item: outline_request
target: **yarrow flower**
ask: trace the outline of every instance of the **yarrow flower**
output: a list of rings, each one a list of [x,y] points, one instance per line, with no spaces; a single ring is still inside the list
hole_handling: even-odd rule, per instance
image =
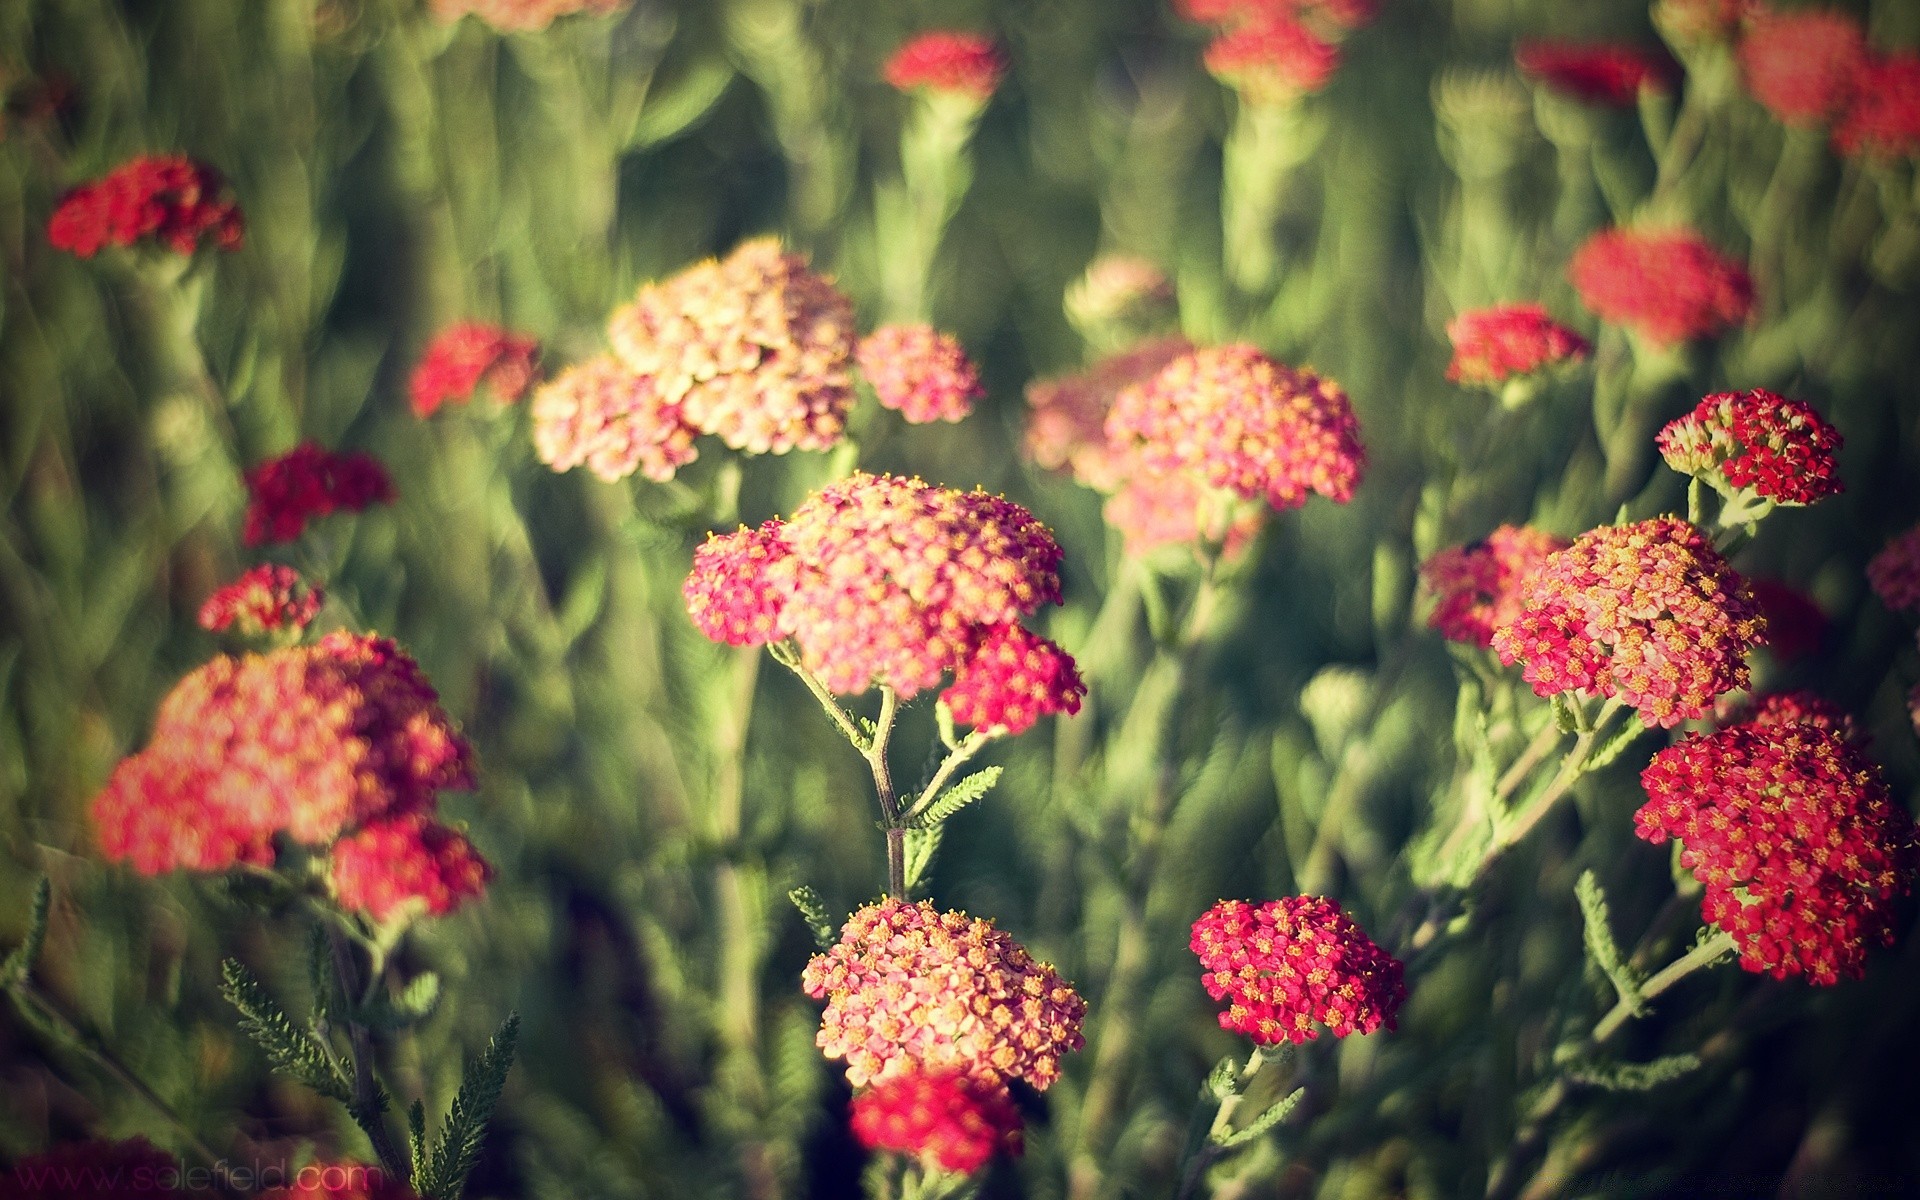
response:
[[[244,222],[237,204],[227,195],[224,180],[215,169],[182,156],[138,156],[99,180],[72,189],[62,199],[50,219],[47,232],[51,245],[86,259],[106,246],[129,247],[150,237],[182,255],[191,255],[204,238],[223,250],[233,250],[243,242]]]
[[[329,855],[328,880],[336,899],[346,910],[365,913],[377,921],[385,921],[398,911],[415,907],[429,916],[445,915],[467,900],[482,895],[493,870],[461,832],[416,812],[406,815],[376,819],[334,842]]]
[[[1844,489],[1836,474],[1835,453],[1842,444],[1842,436],[1807,405],[1759,388],[1742,393],[1718,393],[1706,396],[1690,413],[1667,424],[1655,440],[1667,464],[1680,473],[1696,476],[1729,497],[1742,490],[1783,505],[1807,505]]]
[[[975,34],[951,31],[933,31],[918,35],[899,47],[884,66],[883,77],[888,84],[901,91],[921,90],[964,97],[983,103],[992,95],[1007,67],[1006,55],[991,38]]]
[[[1908,890],[1916,863],[1913,821],[1891,798],[1879,769],[1837,732],[1799,723],[1737,726],[1690,738],[1657,754],[1641,776],[1649,801],[1635,815],[1636,834],[1657,846],[1671,836],[1681,842],[1680,862],[1706,887],[1701,913],[1706,921],[1734,937],[1743,969],[1781,979],[1801,973],[1818,986],[1861,975],[1868,944],[1892,942],[1892,899]]]
[[[977,369],[957,340],[926,325],[885,325],[858,342],[855,359],[884,408],[900,412],[909,423],[956,422],[965,418],[985,392]]]
[[[1403,965],[1373,942],[1337,904],[1323,897],[1301,896],[1268,901],[1256,906],[1244,901],[1221,900],[1193,923],[1190,945],[1203,967],[1202,983],[1211,998],[1230,1002],[1218,1018],[1220,1027],[1247,1035],[1257,1045],[1300,1044],[1318,1037],[1320,1026],[1336,1037],[1397,1028],[1397,1011],[1407,996]]]
[[[1448,381],[1476,387],[1498,387],[1507,381],[1588,356],[1592,347],[1574,331],[1552,320],[1538,304],[1507,304],[1462,313],[1446,326],[1455,351],[1445,374]]]
[[[258,1200],[420,1200],[415,1192],[379,1166],[350,1162],[311,1163],[299,1170],[290,1186],[260,1193]]]
[[[856,694],[879,682],[907,697],[938,684],[944,673],[963,669],[998,630],[1060,599],[1058,543],[1024,507],[983,492],[964,493],[911,479],[858,473],[807,498],[787,520],[711,539],[698,555],[684,590],[693,620],[708,636],[735,644],[757,644],[773,633],[797,643],[802,663],[833,693]],[[981,670],[1011,685],[1031,689],[1036,681],[984,663]],[[1021,713],[1028,703],[1005,695],[996,700],[1006,714]],[[1049,692],[1056,703],[1066,704],[1065,682],[1056,679]]]
[[[681,407],[667,400],[649,377],[633,373],[608,354],[572,366],[535,390],[530,406],[536,455],[557,472],[583,465],[606,482],[616,482],[638,471],[649,479],[664,482],[699,455],[694,441],[698,431],[683,420]]]
[[[1778,659],[1792,661],[1806,657],[1819,651],[1828,637],[1829,619],[1816,602],[1803,591],[1780,580],[1769,578],[1753,578],[1748,580],[1749,589],[1766,623],[1768,651]]]
[[[232,631],[255,638],[270,633],[289,632],[297,634],[310,625],[324,603],[324,590],[308,584],[293,567],[264,563],[248,570],[210,595],[198,613],[198,623],[209,632]]]
[[[1514,621],[1521,614],[1523,588],[1531,572],[1537,569],[1550,555],[1571,545],[1568,539],[1528,527],[1501,525],[1482,540],[1438,551],[1418,568],[1422,584],[1438,600],[1427,624],[1449,640],[1491,647],[1495,630]]]
[[[1055,644],[1012,623],[995,626],[981,638],[979,646],[957,669],[953,685],[940,696],[957,724],[983,729],[999,729],[1010,735],[1022,734],[1042,715],[1077,714],[1087,690],[1071,657]]]
[[[850,369],[855,337],[851,302],[824,277],[810,271],[803,257],[785,252],[775,238],[746,241],[724,259],[703,261],[667,280],[642,287],[634,301],[613,313],[607,331],[614,354],[631,373],[650,379],[664,404],[678,406],[681,421],[702,432],[717,435],[731,448],[757,454],[826,449],[840,439],[853,397]]]
[[[391,479],[377,460],[363,452],[334,453],[309,440],[278,457],[256,465],[244,475],[249,495],[242,536],[248,546],[295,540],[302,535],[308,521],[340,511],[361,511],[376,503],[390,503],[395,496]]]
[[[1645,725],[1667,727],[1706,715],[1717,696],[1748,685],[1747,655],[1761,639],[1765,624],[1743,582],[1697,528],[1679,519],[1664,517],[1618,526],[1604,526],[1582,535],[1568,548],[1550,555],[1524,582],[1520,616],[1494,631],[1492,646],[1504,664],[1523,663],[1525,679],[1540,697],[1573,691],[1616,697],[1636,709]]]
[[[337,630],[314,644],[237,657],[219,656],[185,677],[161,703],[148,747],[120,762],[91,807],[105,856],[149,875],[174,870],[219,871],[240,863],[272,865],[276,835],[308,847],[321,847],[381,819],[423,816],[434,809],[440,790],[473,788],[472,750],[439,706],[437,694],[408,655],[388,639]]]
[[[1218,35],[1204,52],[1203,63],[1209,72],[1250,102],[1276,105],[1290,103],[1325,87],[1341,65],[1340,50],[1301,22],[1287,15],[1275,15],[1245,23]]]
[[[807,995],[827,1002],[816,1043],[829,1059],[846,1061],[847,1080],[856,1088],[914,1072],[957,1071],[994,1087],[1015,1079],[1043,1091],[1059,1077],[1059,1056],[1081,1047],[1085,1002],[1050,966],[1041,963],[990,921],[889,897],[853,912],[835,946],[811,959],[801,978]]]
[[[1843,155],[1879,158],[1910,158],[1920,154],[1920,53],[1904,52],[1872,56],[1861,70],[1849,102],[1834,125],[1831,138],[1834,148]]]
[[[1869,56],[1865,31],[1854,17],[1833,9],[1810,9],[1787,12],[1761,7],[1750,15],[1737,50],[1743,80],[1750,94],[1784,124],[1811,125],[1827,121],[1846,105]]]
[[[853,1097],[848,1122],[859,1143],[871,1150],[888,1150],[911,1155],[940,1170],[963,1175],[980,1170],[1002,1147],[1015,1155],[1021,1150],[1021,1117],[1005,1087],[987,1083],[960,1070],[909,1071],[884,1079]]]
[[[501,32],[537,32],[546,28],[557,18],[574,14],[605,15],[628,7],[632,0],[429,0],[432,13],[439,21],[452,23],[469,14]]]
[[[203,1194],[170,1185],[182,1179],[179,1160],[142,1138],[113,1142],[96,1140],[71,1143],[20,1158],[9,1171],[0,1172],[0,1194],[11,1200],[160,1200],[179,1200]]]
[[[480,322],[461,322],[448,327],[433,338],[411,376],[409,387],[412,411],[424,419],[446,403],[465,403],[483,383],[501,403],[513,403],[523,396],[535,378],[538,341]]]
[[[1034,464],[1050,471],[1068,470],[1079,483],[1099,491],[1114,492],[1134,471],[1131,452],[1108,441],[1107,419],[1116,397],[1128,387],[1146,382],[1172,362],[1194,351],[1193,345],[1182,337],[1172,336],[1142,343],[1124,352],[1104,358],[1086,371],[1030,382],[1026,392],[1029,410],[1022,446],[1024,455]]]
[[[1313,491],[1341,504],[1349,501],[1365,469],[1366,459],[1349,401],[1338,385],[1311,372],[1281,365],[1249,345],[1231,345],[1196,351],[1175,360],[1147,382],[1124,389],[1115,400],[1105,425],[1109,441],[1137,451],[1139,463],[1152,470],[1189,473],[1245,499],[1263,498],[1278,511],[1299,507]]]
[[[1754,306],[1753,284],[1745,269],[1687,230],[1651,231],[1612,229],[1593,234],[1576,252],[1568,268],[1569,277],[1584,304],[1603,319],[1632,330],[1657,345],[1666,346],[1717,334],[1748,319]]]
[[[1653,53],[1633,46],[1614,44],[1582,44],[1550,40],[1530,39],[1519,42],[1514,56],[1521,73],[1557,91],[1587,103],[1626,108],[1635,106],[1641,89],[1663,92],[1671,91],[1673,71],[1667,60]]]
[[[1833,733],[1862,748],[1867,740],[1854,717],[1835,702],[1806,688],[1792,691],[1771,693],[1749,699],[1731,707],[1718,723],[1723,726],[1745,725],[1757,727],[1774,727],[1804,724]]]
[[[1920,611],[1920,524],[1893,538],[1868,562],[1866,573],[1869,584],[1884,606],[1893,611]]]

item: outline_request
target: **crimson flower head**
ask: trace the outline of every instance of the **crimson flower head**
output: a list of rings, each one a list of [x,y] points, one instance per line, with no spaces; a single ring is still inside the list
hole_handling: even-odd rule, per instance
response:
[[[1579,536],[1570,547],[1550,555],[1523,583],[1520,615],[1494,631],[1492,646],[1504,664],[1523,663],[1525,679],[1542,698],[1571,690],[1616,698],[1637,709],[1644,724],[1669,728],[1684,720],[1707,716],[1716,697],[1748,685],[1747,655],[1761,640],[1765,624],[1744,583],[1698,529],[1684,521],[1664,517],[1618,526],[1604,526]]]
[[[251,638],[282,631],[301,632],[313,621],[324,601],[324,590],[308,584],[293,568],[276,564],[263,564],[247,570],[240,577],[216,590],[204,603],[197,618],[200,626],[214,632],[234,631]]]
[[[1593,234],[1576,252],[1568,268],[1569,278],[1586,306],[1607,321],[1628,328],[1656,345],[1667,346],[1718,334],[1748,319],[1754,307],[1753,282],[1743,267],[1692,232],[1612,229]]]
[[[1250,345],[1233,345],[1195,351],[1172,362],[1147,382],[1124,389],[1115,400],[1105,425],[1110,443],[1136,453],[1139,464],[1151,470],[1184,473],[1246,499],[1261,499],[1279,511],[1301,506],[1313,491],[1341,504],[1349,501],[1367,465],[1358,425],[1345,392],[1329,379],[1275,362]]]
[[[1427,624],[1447,639],[1486,647],[1492,645],[1495,629],[1514,621],[1522,611],[1523,586],[1531,572],[1545,562],[1548,556],[1571,545],[1568,539],[1528,527],[1501,525],[1482,540],[1439,551],[1419,566],[1422,585],[1438,600]]]
[[[378,922],[387,921],[400,911],[416,911],[432,916],[445,915],[467,900],[482,895],[493,871],[463,834],[418,812],[376,819],[334,842],[328,857],[328,879],[336,900],[344,910],[366,914]]]
[[[1843,490],[1834,458],[1843,437],[1807,405],[1762,389],[1707,395],[1690,413],[1667,424],[1655,440],[1666,462],[1676,471],[1697,477],[1728,497],[1743,490],[1782,505],[1806,505]]]
[[[883,407],[899,412],[910,424],[964,420],[985,393],[978,370],[957,340],[926,325],[885,325],[858,342],[856,360]]]
[[[1099,361],[1086,371],[1034,381],[1026,388],[1029,411],[1022,446],[1024,457],[1047,471],[1067,470],[1082,485],[1104,492],[1114,491],[1133,471],[1130,453],[1109,443],[1106,430],[1108,416],[1118,395],[1129,387],[1146,382],[1178,358],[1193,352],[1194,346],[1183,338],[1174,336],[1150,340]]]
[[[848,1080],[855,1088],[918,1072],[954,1071],[996,1088],[1015,1078],[1042,1092],[1059,1077],[1059,1057],[1084,1045],[1081,1029],[1087,1006],[1074,989],[990,921],[888,897],[853,912],[834,947],[810,959],[801,979],[808,996],[827,1001],[816,1043],[830,1060],[845,1060]]]
[[[530,406],[536,455],[557,472],[583,465],[606,482],[616,482],[638,472],[647,478],[664,483],[697,457],[696,430],[684,420],[681,406],[666,399],[651,377],[634,373],[609,354],[572,366],[536,389]]]
[[[1446,326],[1455,351],[1446,372],[1447,380],[1470,386],[1497,388],[1509,380],[1588,356],[1592,347],[1574,331],[1552,320],[1538,304],[1507,304],[1462,313]]]
[[[493,325],[475,322],[458,322],[433,337],[410,379],[411,408],[418,417],[428,417],[445,403],[466,403],[483,383],[501,403],[514,403],[526,393],[536,374],[537,340],[519,336]]]
[[[1337,904],[1323,897],[1301,896],[1272,900],[1256,906],[1244,901],[1222,900],[1194,922],[1190,946],[1203,967],[1202,984],[1213,999],[1230,1002],[1218,1018],[1220,1027],[1247,1035],[1257,1046],[1316,1039],[1322,1026],[1335,1037],[1397,1028],[1397,1011],[1407,996],[1403,965],[1373,942]]]
[[[998,729],[1014,736],[1025,731],[1042,715],[1077,714],[1087,690],[1073,659],[1054,643],[1009,621],[985,632],[973,654],[956,669],[954,683],[940,695],[957,724],[982,729]]]
[[[1743,969],[1780,978],[1803,974],[1811,984],[1829,985],[1861,975],[1868,945],[1893,941],[1892,901],[1909,890],[1917,862],[1913,821],[1891,797],[1879,769],[1840,733],[1805,723],[1752,724],[1691,737],[1657,754],[1641,776],[1649,800],[1635,815],[1636,834],[1657,846],[1671,836],[1681,843],[1680,861],[1705,887],[1702,918],[1734,937]]]
[[[1815,125],[1830,119],[1846,105],[1870,56],[1865,31],[1854,17],[1830,8],[1777,11],[1763,6],[1750,15],[1737,51],[1743,80],[1750,94],[1784,124]]]
[[[1274,15],[1244,23],[1218,35],[1204,51],[1203,62],[1209,72],[1250,102],[1284,105],[1325,87],[1341,65],[1341,51],[1300,21],[1288,15]]]
[[[614,355],[630,374],[648,379],[660,405],[674,408],[679,422],[718,437],[733,449],[755,454],[827,449],[840,439],[854,396],[851,373],[855,337],[852,302],[798,255],[787,253],[775,238],[758,238],[741,244],[724,259],[701,262],[664,281],[643,286],[634,301],[612,313],[607,333]]]
[[[1289,15],[1305,18],[1340,33],[1355,30],[1371,22],[1378,14],[1380,0],[1175,0],[1174,9],[1184,18],[1195,23],[1232,26]]]
[[[1748,699],[1730,710],[1720,724],[1724,726],[1745,725],[1760,727],[1774,727],[1804,724],[1839,735],[1857,746],[1865,747],[1867,739],[1853,715],[1831,700],[1807,688],[1790,691],[1770,693]]]
[[[1889,159],[1920,157],[1920,53],[1903,52],[1873,56],[1860,73],[1849,101],[1833,127],[1832,140],[1835,149],[1846,156]]]
[[[48,223],[48,238],[52,245],[86,259],[106,246],[129,247],[148,238],[162,243],[181,255],[191,255],[204,238],[223,250],[236,249],[243,241],[244,223],[238,206],[227,194],[223,178],[213,168],[182,156],[138,156],[99,180],[74,188],[63,197]]]
[[[965,1175],[979,1170],[1002,1148],[1015,1155],[1021,1151],[1021,1117],[1005,1086],[990,1084],[957,1069],[925,1071],[909,1070],[880,1081],[853,1097],[848,1122],[857,1139],[868,1149],[893,1151],[917,1157],[922,1163],[946,1172]]]
[[[308,521],[340,511],[361,511],[376,503],[390,503],[395,496],[391,479],[378,461],[364,452],[334,453],[309,440],[278,457],[256,465],[244,475],[250,498],[244,520],[243,539],[248,546],[297,540],[303,533]]]
[[[931,31],[917,36],[898,47],[883,69],[883,79],[899,91],[925,91],[960,96],[984,103],[994,92],[1007,67],[1006,53],[989,37],[958,31]]]
[[[1519,43],[1514,54],[1520,72],[1552,89],[1586,103],[1623,108],[1634,107],[1641,89],[1663,92],[1672,90],[1672,73],[1670,62],[1655,53],[1632,46],[1616,44],[1586,44],[1530,38]]]
[[[1920,524],[1891,539],[1868,563],[1866,573],[1871,588],[1886,607],[1893,611],[1920,611]]]

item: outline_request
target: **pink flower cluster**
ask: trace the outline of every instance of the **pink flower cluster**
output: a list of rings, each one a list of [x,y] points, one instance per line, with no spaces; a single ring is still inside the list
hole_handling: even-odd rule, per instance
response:
[[[1656,846],[1672,836],[1681,842],[1680,862],[1706,887],[1702,918],[1734,937],[1743,968],[1780,978],[1803,973],[1812,984],[1827,985],[1861,974],[1868,944],[1892,942],[1892,898],[1909,890],[1917,859],[1912,819],[1891,798],[1880,771],[1840,733],[1807,723],[1743,724],[1690,738],[1657,754],[1641,776],[1649,801],[1635,814],[1636,833]]]
[[[981,1169],[1000,1148],[1017,1155],[1021,1149],[1021,1116],[1005,1087],[992,1085],[962,1070],[911,1070],[885,1078],[855,1096],[850,1106],[849,1127],[865,1148],[913,1154],[940,1171],[965,1175]]]
[[[1611,229],[1594,234],[1576,252],[1568,267],[1569,277],[1584,304],[1603,319],[1630,329],[1656,345],[1667,346],[1716,335],[1744,321],[1753,313],[1754,287],[1745,269],[1691,231]]]
[[[885,325],[859,341],[855,359],[883,407],[900,412],[909,423],[957,422],[965,418],[985,392],[977,369],[957,340],[926,325]]]
[[[330,866],[336,897],[346,906],[382,919],[411,897],[436,914],[481,891],[488,870],[462,835],[431,821],[439,790],[473,787],[472,750],[439,707],[437,695],[412,659],[389,639],[338,631],[314,644],[237,657],[219,656],[184,678],[160,705],[149,747],[120,762],[91,807],[104,854],[147,875],[174,870],[219,871],[241,863],[269,866],[276,860],[275,837],[333,854]]]
[[[198,613],[198,624],[213,632],[233,631],[252,638],[281,632],[300,633],[314,620],[324,602],[324,590],[310,585],[293,568],[276,564],[264,564],[253,567],[209,596]]]
[[[1525,680],[1543,697],[1573,691],[1616,697],[1635,708],[1646,725],[1666,727],[1707,715],[1716,697],[1748,685],[1747,655],[1761,639],[1765,624],[1743,582],[1700,531],[1684,521],[1666,517],[1592,530],[1546,559],[1524,582],[1520,615],[1494,631],[1492,646],[1504,664],[1523,663]]]
[[[1690,413],[1667,424],[1655,440],[1666,462],[1676,471],[1698,477],[1727,495],[1744,490],[1782,505],[1806,505],[1843,490],[1834,456],[1842,443],[1841,435],[1807,405],[1762,389],[1707,395]]]
[[[1449,381],[1470,386],[1496,388],[1510,380],[1586,357],[1592,349],[1587,341],[1576,332],[1552,320],[1538,304],[1507,304],[1462,313],[1446,326],[1455,351],[1445,374]]]
[[[1069,658],[1049,641],[1018,628],[1018,619],[1060,599],[1058,568],[1062,552],[1050,533],[1021,506],[983,492],[964,493],[905,478],[858,473],[807,498],[788,519],[712,538],[697,551],[684,591],[692,621],[711,639],[748,646],[791,637],[805,666],[832,692],[854,695],[880,683],[907,697],[938,684],[947,671],[957,676],[945,698],[960,713],[1017,731],[1044,713],[1076,712],[1085,690]]]
[[[107,246],[129,247],[150,237],[182,255],[191,255],[204,238],[223,250],[233,250],[243,242],[244,222],[237,204],[227,196],[224,182],[217,170],[182,156],[139,156],[100,179],[73,189],[62,198],[50,219],[47,232],[51,245],[86,259]]]
[[[476,322],[460,322],[445,329],[432,339],[410,378],[409,388],[412,410],[418,417],[427,418],[445,403],[466,403],[483,383],[502,404],[518,401],[535,380],[538,342],[532,338],[515,335],[497,326]]]
[[[1439,551],[1419,566],[1421,583],[1437,600],[1427,624],[1447,639],[1487,647],[1493,644],[1494,631],[1520,617],[1527,578],[1552,554],[1572,544],[1567,539],[1528,527],[1501,525],[1482,540]]]
[[[1006,53],[990,38],[965,32],[933,31],[916,36],[899,47],[884,66],[883,77],[888,84],[902,92],[921,90],[964,97],[983,103],[992,95],[1007,67]]]
[[[1340,49],[1291,16],[1279,15],[1240,24],[1219,34],[1207,47],[1202,58],[1208,71],[1247,100],[1267,104],[1285,104],[1326,87],[1341,64]]]
[[[1661,55],[1625,44],[1588,44],[1539,39],[1521,40],[1515,50],[1515,60],[1522,73],[1554,90],[1586,103],[1623,108],[1633,108],[1642,89],[1666,93],[1673,88],[1674,66]]]
[[[1849,156],[1908,157],[1920,153],[1920,54],[1905,51],[1883,54],[1874,49],[1857,17],[1840,9],[1816,8],[1781,11],[1757,2],[1746,6],[1744,29],[1736,48],[1743,82],[1751,96],[1784,124],[1806,127],[1831,126],[1831,141],[1836,151]]]
[[[1313,1040],[1323,1025],[1334,1037],[1396,1028],[1396,1015],[1407,994],[1403,965],[1375,944],[1337,904],[1323,897],[1301,896],[1268,901],[1256,907],[1244,901],[1222,900],[1194,922],[1190,945],[1204,969],[1202,983],[1211,998],[1230,1002],[1219,1018],[1220,1027],[1242,1033],[1259,1045]]]
[[[247,546],[297,540],[303,533],[308,521],[340,511],[361,511],[376,503],[390,503],[395,496],[391,479],[378,461],[364,452],[334,453],[309,440],[278,457],[256,465],[244,475],[249,497],[242,534]]]
[[[1920,611],[1920,524],[1893,538],[1867,563],[1866,574],[1870,586],[1885,607],[1893,611]]]

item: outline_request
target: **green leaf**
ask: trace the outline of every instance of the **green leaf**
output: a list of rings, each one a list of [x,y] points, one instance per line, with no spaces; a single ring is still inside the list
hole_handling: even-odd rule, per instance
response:
[[[265,1053],[275,1068],[293,1077],[320,1093],[344,1104],[352,1103],[351,1081],[345,1078],[312,1035],[297,1026],[244,965],[231,957],[222,964],[222,994],[241,1014],[240,1029]]]
[[[1569,1080],[1610,1091],[1623,1092],[1645,1092],[1690,1073],[1702,1064],[1696,1055],[1684,1053],[1660,1058],[1644,1064],[1626,1063],[1584,1063],[1569,1069],[1566,1076]]]
[[[1645,1001],[1640,992],[1641,981],[1623,959],[1610,929],[1609,911],[1604,892],[1592,870],[1583,872],[1576,884],[1576,897],[1583,916],[1585,943],[1588,954],[1595,965],[1612,983],[1620,999],[1627,1004],[1630,1014],[1638,1016],[1645,1012]]]
[[[415,1180],[415,1191],[431,1200],[458,1200],[467,1178],[478,1161],[488,1123],[497,1104],[513,1061],[519,1022],[517,1013],[508,1016],[478,1060],[469,1066],[451,1106],[439,1140],[423,1173]]]
[[[996,785],[1002,774],[1002,767],[989,766],[962,779],[948,788],[914,821],[914,829],[935,829],[964,808],[982,797]]]
[[[25,982],[44,945],[50,912],[51,890],[50,878],[43,875],[36,885],[30,905],[27,929],[20,944],[0,962],[0,988],[10,988]]]
[[[1582,773],[1602,770],[1617,759],[1649,729],[1644,723],[1630,715],[1623,728],[1601,745],[1592,750],[1581,767]]]
[[[422,1101],[415,1099],[408,1108],[408,1143],[411,1178],[416,1181],[422,1179],[429,1167],[428,1144],[425,1109]]]
[[[588,559],[569,584],[554,621],[562,647],[571,647],[590,629],[603,611],[608,593],[609,566],[605,555],[596,555]]]
[[[1232,1056],[1227,1056],[1220,1059],[1209,1074],[1204,1085],[1204,1090],[1216,1100],[1223,1100],[1230,1095],[1237,1093],[1240,1088],[1240,1072],[1238,1060]]]
[[[835,926],[829,915],[825,902],[810,885],[802,885],[788,891],[788,898],[800,912],[819,948],[825,950],[832,946],[836,939]]]
[[[722,59],[716,58],[696,65],[650,98],[634,123],[628,139],[629,148],[638,149],[669,139],[686,130],[714,107],[734,77],[734,69]]]
[[[930,828],[910,828],[905,834],[905,883],[910,895],[930,868],[943,838],[943,829],[937,826]]]
[[[1555,724],[1563,734],[1571,734],[1577,732],[1579,725],[1579,717],[1573,705],[1567,698],[1565,693],[1557,693],[1549,700]]]
[[[441,981],[436,972],[426,971],[410,980],[398,993],[379,992],[357,1015],[360,1023],[381,1031],[397,1030],[424,1020],[437,1007],[441,994]]]
[[[317,1030],[323,1028],[334,1014],[338,997],[338,984],[326,931],[319,924],[309,927],[308,950],[309,983],[313,999],[311,1027]]]
[[[1237,1147],[1258,1138],[1275,1127],[1288,1116],[1304,1096],[1306,1088],[1302,1087],[1275,1103],[1250,1124],[1239,1131],[1222,1131],[1214,1136],[1215,1143],[1226,1148]]]

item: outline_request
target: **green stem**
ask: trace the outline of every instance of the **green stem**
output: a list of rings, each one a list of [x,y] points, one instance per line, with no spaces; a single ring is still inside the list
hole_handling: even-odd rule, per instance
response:
[[[1717,962],[1736,947],[1733,937],[1724,931],[1716,931],[1714,935],[1703,941],[1683,956],[1650,978],[1638,987],[1638,1000],[1649,1000],[1669,989],[1694,971]],[[1637,1006],[1629,1003],[1628,998],[1622,997],[1595,1027],[1589,1043],[1595,1047],[1609,1039],[1633,1014]]]
[[[887,752],[898,705],[897,694],[891,686],[881,685],[881,711],[875,723],[875,731],[864,754],[874,781],[885,830],[888,865],[888,894],[903,900],[907,898],[905,871],[905,826],[901,819]]]
[[[370,1028],[350,1017],[346,1021],[352,1079],[352,1099],[348,1107],[350,1115],[365,1132],[384,1170],[403,1184],[411,1181],[410,1156],[400,1154],[383,1121],[387,1102],[375,1075],[375,1051]],[[326,925],[329,948],[342,997],[357,997],[357,1007],[365,1004],[379,984],[382,962],[376,947],[369,947],[374,959],[365,984],[361,983],[351,941],[335,922]]]
[[[948,781],[957,770],[976,755],[995,735],[976,729],[955,746],[942,762],[928,783],[901,818],[902,825],[911,826],[931,807]]]

